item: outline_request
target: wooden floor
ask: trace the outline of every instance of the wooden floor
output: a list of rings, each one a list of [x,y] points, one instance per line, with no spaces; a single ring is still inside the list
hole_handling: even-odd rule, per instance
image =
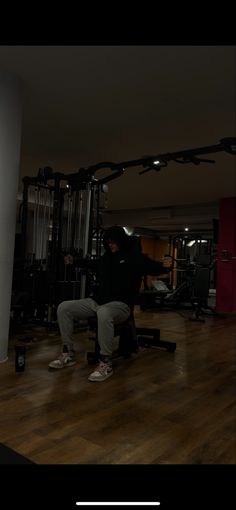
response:
[[[75,334],[75,342],[78,358],[78,365],[58,371],[49,371],[47,367],[49,361],[53,360],[61,347],[59,333],[45,328],[23,329],[20,334],[34,335],[35,341],[27,345],[25,372],[15,373],[14,356],[14,346],[17,336],[10,339],[9,361],[0,365],[0,441],[38,464],[235,464],[235,392],[235,358],[236,323],[235,316],[224,318],[207,317],[204,323],[188,321],[189,312],[140,312],[138,308],[135,312],[137,326],[161,327],[161,339],[177,342],[177,348],[175,354],[158,349],[141,348],[138,354],[127,360],[115,360],[114,365],[114,376],[102,383],[90,383],[87,378],[93,367],[87,364],[85,352],[93,347],[93,342],[89,341],[87,332]]]

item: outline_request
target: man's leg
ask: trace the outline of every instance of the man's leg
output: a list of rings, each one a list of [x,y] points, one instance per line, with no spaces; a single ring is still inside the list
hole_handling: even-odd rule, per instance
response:
[[[97,311],[98,325],[98,341],[100,348],[100,352],[103,357],[112,357],[113,345],[114,329],[114,325],[125,321],[130,315],[131,311],[129,307],[124,302],[115,301],[103,305],[98,307]]]
[[[96,315],[96,310],[98,306],[96,302],[90,298],[85,298],[85,299],[66,301],[62,302],[58,307],[57,314],[59,327],[62,339],[63,347],[62,352],[57,359],[48,364],[50,368],[62,368],[66,366],[71,366],[76,363],[73,343],[72,336],[74,328],[74,319],[84,320]]]
[[[114,325],[123,322],[130,316],[131,311],[126,303],[115,301],[102,305],[97,308],[98,330],[98,341],[100,348],[100,362],[97,368],[89,377],[89,381],[102,381],[111,376],[113,372],[112,369],[112,355],[113,347]]]

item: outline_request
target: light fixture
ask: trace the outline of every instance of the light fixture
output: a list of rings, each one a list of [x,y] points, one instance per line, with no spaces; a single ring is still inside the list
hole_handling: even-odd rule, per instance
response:
[[[192,247],[195,243],[197,241],[193,240],[191,240],[187,243],[187,247]]]
[[[129,236],[133,234],[134,230],[133,228],[129,227],[123,227],[127,235],[129,235]]]

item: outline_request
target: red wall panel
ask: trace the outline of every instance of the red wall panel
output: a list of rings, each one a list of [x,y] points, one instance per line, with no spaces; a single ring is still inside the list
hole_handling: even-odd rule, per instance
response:
[[[236,312],[236,197],[232,197],[228,198],[222,198],[220,203],[219,226],[219,231],[217,253],[217,267],[216,290],[216,310],[224,312]]]

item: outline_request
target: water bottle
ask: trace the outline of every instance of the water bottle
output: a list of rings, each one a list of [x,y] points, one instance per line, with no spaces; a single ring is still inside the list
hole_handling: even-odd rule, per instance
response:
[[[15,346],[15,371],[18,372],[23,372],[25,368],[25,356],[26,348],[23,346]]]

